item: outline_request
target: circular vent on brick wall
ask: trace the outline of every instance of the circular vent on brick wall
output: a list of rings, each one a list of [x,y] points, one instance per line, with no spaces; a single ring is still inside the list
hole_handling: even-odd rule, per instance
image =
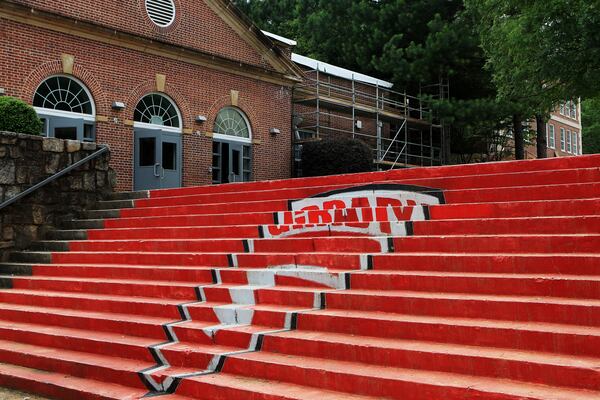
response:
[[[161,27],[166,27],[172,24],[175,18],[175,5],[173,0],[146,0],[145,2],[146,10],[150,19],[157,25]]]

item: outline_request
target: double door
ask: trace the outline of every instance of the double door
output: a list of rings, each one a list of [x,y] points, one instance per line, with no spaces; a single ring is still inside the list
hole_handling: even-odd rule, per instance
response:
[[[251,177],[251,147],[249,144],[232,141],[219,141],[215,140],[213,143],[213,162],[212,167],[213,183],[217,184],[224,183],[243,182],[250,181]]]
[[[135,129],[134,164],[134,190],[144,190],[181,187],[182,183],[182,145],[181,134],[159,130],[145,129]]]

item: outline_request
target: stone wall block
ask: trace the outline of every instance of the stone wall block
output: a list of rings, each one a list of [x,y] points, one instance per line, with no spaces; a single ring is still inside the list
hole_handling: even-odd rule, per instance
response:
[[[3,145],[0,145],[0,158],[5,158],[8,153],[8,151],[7,146]]]
[[[70,176],[69,179],[70,183],[69,185],[70,189],[75,191],[82,190],[83,188],[83,180],[81,176]]]
[[[96,177],[96,184],[97,188],[101,189],[105,187],[107,183],[107,174],[99,171],[98,171],[95,173]]]
[[[2,239],[7,240],[13,240],[15,235],[14,230],[15,229],[11,226],[4,226],[2,229]]]
[[[95,173],[92,171],[88,171],[83,174],[83,189],[86,191],[90,192],[95,191],[96,187],[95,180]]]
[[[29,173],[28,175],[29,169],[27,166],[19,165],[16,169],[16,183],[21,184],[23,184],[28,183]]]
[[[19,159],[23,157],[23,153],[21,147],[19,146],[11,146],[9,149],[9,154],[11,158],[15,159]]]
[[[59,171],[59,167],[61,160],[61,155],[59,154],[50,154],[48,158],[46,159],[45,168],[45,172],[48,174],[54,174]]]
[[[44,224],[45,220],[46,210],[44,206],[39,205],[35,205],[33,206],[32,207],[32,218],[33,224],[37,225],[41,225]]]
[[[10,185],[15,183],[16,176],[15,171],[15,164],[14,160],[3,158],[5,159],[0,159],[0,184],[6,184]]]
[[[42,147],[43,151],[62,153],[64,149],[65,145],[63,140],[54,138],[46,138],[42,143]]]
[[[10,133],[6,134],[4,132],[1,138],[0,136],[0,144],[4,144],[13,145],[17,143],[17,137],[13,135],[12,137]]]
[[[69,153],[71,153],[79,151],[81,149],[81,145],[82,143],[76,140],[66,140],[66,151]]]
[[[88,142],[82,142],[82,144],[81,149],[85,151],[96,151],[97,147],[96,143]]]

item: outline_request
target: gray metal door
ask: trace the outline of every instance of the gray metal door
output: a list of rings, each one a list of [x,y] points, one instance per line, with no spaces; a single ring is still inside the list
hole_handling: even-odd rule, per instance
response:
[[[143,190],[181,187],[181,170],[182,160],[181,135],[177,133],[164,132],[160,130],[142,129],[135,129],[134,164],[134,190]]]

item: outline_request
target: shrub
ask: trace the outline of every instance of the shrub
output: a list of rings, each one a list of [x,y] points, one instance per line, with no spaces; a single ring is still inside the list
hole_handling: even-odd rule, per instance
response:
[[[319,141],[304,143],[302,151],[302,168],[303,176],[314,176],[331,175],[348,173],[367,172],[372,171],[373,163],[373,157],[371,149],[363,142],[357,139],[345,138],[343,139],[328,139]]]
[[[37,135],[41,134],[43,124],[33,108],[33,107],[18,99],[11,97],[4,97],[0,97],[0,131],[4,131]]]

